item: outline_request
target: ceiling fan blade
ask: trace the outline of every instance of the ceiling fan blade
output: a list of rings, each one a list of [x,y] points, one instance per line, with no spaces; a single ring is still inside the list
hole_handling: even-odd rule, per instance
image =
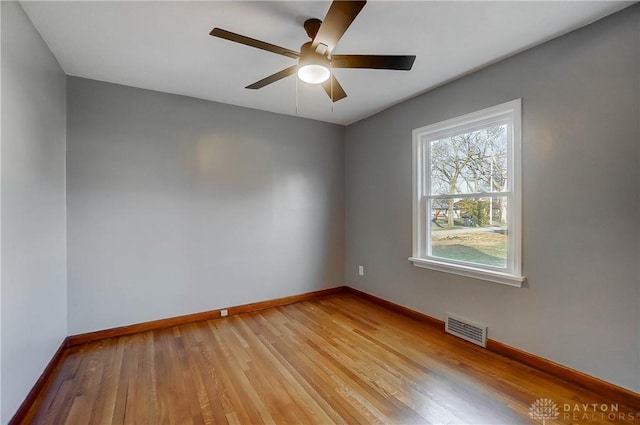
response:
[[[265,86],[275,82],[288,76],[295,74],[297,71],[297,64],[287,68],[283,70],[269,76],[244,88],[251,89],[259,89]]]
[[[219,28],[214,28],[210,33],[210,35],[252,47],[289,57],[297,60],[300,56],[298,52],[282,47],[244,36]]]
[[[346,93],[335,77],[335,76],[331,75],[331,78],[323,83],[322,82],[322,86],[327,94],[333,100],[331,101],[336,102],[348,96]]]
[[[359,68],[378,69],[401,70],[411,70],[416,57],[412,55],[400,56],[402,55],[333,55],[331,61],[331,66],[334,68]]]
[[[327,47],[320,54],[330,53],[334,48],[347,29],[365,5],[367,1],[349,1],[335,0],[331,5],[327,14],[312,42],[312,48],[316,49],[321,44]]]

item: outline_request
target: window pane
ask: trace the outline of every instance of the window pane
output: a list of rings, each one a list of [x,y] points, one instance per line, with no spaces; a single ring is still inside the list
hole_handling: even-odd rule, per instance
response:
[[[430,200],[431,216],[431,256],[481,265],[506,268],[507,264],[507,197],[486,197],[484,198],[456,198],[446,199],[438,198]]]
[[[430,142],[431,188],[431,195],[446,194],[462,194],[488,192],[501,192],[507,190],[507,123],[440,139]]]

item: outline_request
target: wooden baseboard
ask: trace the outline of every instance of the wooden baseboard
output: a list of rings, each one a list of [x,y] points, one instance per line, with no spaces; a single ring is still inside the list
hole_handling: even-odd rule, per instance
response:
[[[38,402],[45,393],[51,382],[51,378],[54,372],[61,363],[65,356],[66,352],[68,338],[65,338],[30,391],[12,418],[9,420],[8,425],[17,425],[24,422],[32,407]]]
[[[640,409],[640,394],[631,391],[600,379],[544,358],[529,353],[495,340],[488,339],[486,348],[491,351],[539,370],[564,380],[588,389],[599,395],[636,409]]]
[[[595,393],[608,399],[640,410],[640,394],[631,391],[587,374],[524,351],[495,340],[488,339],[486,348],[493,352],[564,380],[588,389]],[[439,329],[445,332],[445,322],[427,315],[353,288],[345,286],[344,290],[349,293],[354,294],[383,307]]]
[[[349,293],[356,295],[373,303],[418,321],[440,329],[444,332],[445,328],[445,322],[425,314],[397,304],[351,287],[345,286],[343,291]]]
[[[67,340],[67,345],[71,347],[108,338],[117,337],[143,332],[167,328],[180,325],[219,318],[221,317],[221,309],[214,310],[180,316],[146,322],[102,330],[69,336]],[[345,287],[340,286],[271,300],[230,307],[227,308],[229,316],[242,313],[257,311],[269,308],[281,306],[343,292]]]

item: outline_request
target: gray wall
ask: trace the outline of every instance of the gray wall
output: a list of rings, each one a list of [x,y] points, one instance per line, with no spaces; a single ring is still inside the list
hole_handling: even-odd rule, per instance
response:
[[[347,237],[346,284],[442,319],[449,312],[489,325],[489,337],[636,391],[640,390],[639,239],[640,182],[639,79],[640,63],[638,29],[640,9],[636,6],[408,101],[346,128],[347,206]],[[411,165],[411,133],[413,129],[517,98],[523,98],[523,267],[529,283],[523,288],[515,288],[414,267],[407,260],[412,248]],[[365,277],[357,276],[357,265],[365,265]]]
[[[1,5],[1,56],[2,61],[1,102],[1,224],[1,363],[1,423],[6,423],[13,415],[67,334],[65,172],[65,141],[66,135],[65,76],[57,62],[17,2],[2,1]]]
[[[69,332],[73,334],[292,295],[342,285],[344,274],[344,127],[325,123],[78,78],[68,77],[68,214]]]

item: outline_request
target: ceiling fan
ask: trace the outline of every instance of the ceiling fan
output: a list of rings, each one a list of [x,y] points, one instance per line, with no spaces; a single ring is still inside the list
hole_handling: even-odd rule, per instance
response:
[[[332,55],[335,46],[365,5],[367,1],[351,1],[335,0],[331,5],[323,21],[316,19],[309,19],[304,22],[304,29],[312,40],[302,45],[299,52],[241,35],[219,28],[215,28],[211,31],[210,35],[299,60],[298,64],[289,67],[254,83],[245,88],[250,89],[259,89],[296,73],[299,79],[309,84],[321,84],[328,96],[335,102],[346,97],[346,93],[331,71],[332,68],[359,68],[372,69],[403,70],[407,71],[411,69],[415,59],[414,55]]]

